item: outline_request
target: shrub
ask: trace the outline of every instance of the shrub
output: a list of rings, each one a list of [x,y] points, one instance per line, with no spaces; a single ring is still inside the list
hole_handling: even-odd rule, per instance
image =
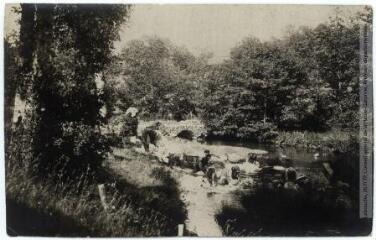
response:
[[[225,125],[221,126],[212,124],[208,126],[208,138],[220,138],[235,139],[239,139],[245,141],[249,141],[262,143],[271,142],[278,136],[275,125],[271,123],[255,122],[239,127],[235,124],[231,125]]]
[[[39,141],[34,141],[33,149],[38,153],[42,153],[33,158],[32,162],[35,168],[35,175],[44,178],[54,179],[59,181],[63,181],[80,177],[82,172],[84,172],[88,169],[94,176],[100,172],[101,164],[109,150],[109,142],[107,138],[101,134],[98,128],[94,128],[79,122],[65,122],[58,127],[58,131],[62,134],[57,134],[52,137],[50,142],[47,145]]]
[[[256,122],[254,124],[239,128],[239,133],[236,135],[242,139],[252,140],[256,140],[258,142],[271,142],[278,134],[276,131],[276,127],[273,123],[268,123]]]
[[[334,130],[326,132],[293,131],[291,132],[285,131],[278,131],[278,137],[274,140],[278,145],[285,146],[293,146],[298,147],[309,148],[313,149],[316,148],[320,148],[324,151],[327,150],[343,152],[348,152],[350,151],[357,152],[355,147],[358,145],[358,133],[354,132],[347,132],[334,129]]]

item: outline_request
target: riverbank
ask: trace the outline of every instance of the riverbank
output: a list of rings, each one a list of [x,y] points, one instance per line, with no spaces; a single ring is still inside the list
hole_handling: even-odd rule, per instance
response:
[[[297,131],[279,131],[277,136],[274,142],[277,146],[284,146],[302,148],[315,150],[330,151],[346,152],[352,146],[349,146],[355,142],[358,142],[358,132],[347,132],[339,130],[333,130],[326,132],[319,132]]]

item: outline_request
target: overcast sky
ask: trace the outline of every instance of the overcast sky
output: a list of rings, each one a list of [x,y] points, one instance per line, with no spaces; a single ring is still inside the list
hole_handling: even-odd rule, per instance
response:
[[[291,26],[295,28],[302,26],[309,26],[313,27],[328,20],[330,16],[334,16],[337,8],[341,10],[344,15],[351,15],[363,8],[359,6],[336,7],[332,6],[276,5],[135,5],[129,20],[123,27],[121,31],[121,41],[116,43],[117,50],[121,49],[129,40],[136,39],[146,36],[157,36],[168,39],[175,44],[187,47],[192,52],[197,55],[204,51],[214,53],[214,61],[219,61],[228,56],[231,48],[240,42],[245,36],[253,36],[263,40],[269,40],[273,38],[281,38],[286,34],[286,30]],[[9,7],[7,7],[8,16],[5,21],[7,33],[11,29],[15,27],[14,23],[16,18],[15,14],[9,14]]]
[[[145,36],[154,35],[169,39],[175,44],[185,46],[196,55],[200,54],[203,51],[213,52],[215,61],[219,61],[228,56],[231,48],[241,41],[245,36],[253,36],[263,40],[268,40],[283,37],[286,31],[289,26],[297,27],[302,26],[316,26],[320,23],[327,21],[329,17],[335,15],[336,7],[332,6],[273,5],[190,5],[186,6],[170,5],[136,5],[127,26],[122,29],[121,36],[121,42],[117,45],[118,49],[125,45],[127,41]],[[350,15],[362,7],[340,7],[342,13]]]

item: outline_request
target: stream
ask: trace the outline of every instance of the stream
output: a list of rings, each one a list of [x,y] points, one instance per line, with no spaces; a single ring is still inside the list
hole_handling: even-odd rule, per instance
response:
[[[273,145],[248,143],[244,142],[222,141],[209,141],[202,143],[175,138],[176,134],[180,131],[186,129],[190,129],[194,126],[201,126],[199,121],[187,121],[178,123],[173,121],[162,121],[162,127],[167,136],[162,137],[157,147],[151,148],[151,154],[158,158],[159,161],[167,163],[166,158],[170,153],[177,154],[181,158],[184,154],[196,156],[202,158],[205,150],[218,157],[216,161],[220,161],[230,168],[235,164],[242,169],[246,169],[247,174],[238,183],[230,182],[230,184],[224,185],[211,186],[202,172],[201,175],[192,173],[192,168],[184,168],[176,167],[185,172],[177,177],[181,194],[180,197],[186,206],[187,214],[187,218],[185,222],[185,226],[188,231],[204,237],[216,237],[224,235],[221,227],[216,220],[216,214],[220,213],[225,205],[230,206],[244,212],[246,212],[240,201],[241,196],[249,192],[249,186],[252,186],[253,180],[252,174],[257,174],[258,165],[249,162],[241,163],[237,163],[225,162],[226,156],[232,160],[241,159],[247,159],[248,153],[262,154],[267,152],[268,156],[272,158],[284,155],[293,162],[291,165],[296,171],[298,176],[316,177],[323,174],[320,164],[312,164],[316,152],[305,149],[290,147],[277,147]],[[139,126],[139,133],[146,126],[153,124],[153,122],[143,122],[142,127]],[[327,161],[330,156],[325,155],[321,155],[320,160]],[[137,151],[144,152],[141,146]]]
[[[187,208],[187,219],[185,223],[187,230],[195,233],[199,236],[212,237],[223,236],[222,229],[216,221],[215,216],[221,209],[225,205],[230,205],[238,209],[242,209],[239,199],[239,189],[241,193],[241,187],[236,185],[214,186],[210,186],[205,177],[188,174],[184,174],[179,178],[180,187],[182,192],[181,197],[185,203]],[[314,174],[321,170],[311,167],[311,164],[314,159],[313,153],[304,149],[288,148],[280,148],[270,145],[243,143],[216,141],[208,142],[207,144],[219,146],[228,146],[245,147],[250,149],[258,149],[268,151],[270,156],[277,156],[282,153],[292,160],[294,168],[296,168],[299,175],[306,174]]]

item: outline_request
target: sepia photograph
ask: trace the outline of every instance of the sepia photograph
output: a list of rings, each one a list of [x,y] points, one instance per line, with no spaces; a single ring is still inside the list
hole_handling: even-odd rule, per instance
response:
[[[51,3],[4,3],[3,49],[4,89],[4,151],[6,226],[2,226],[10,237],[252,237],[267,236],[280,237],[371,236],[373,220],[373,77],[372,73],[373,11],[369,5],[245,4],[93,4]]]

